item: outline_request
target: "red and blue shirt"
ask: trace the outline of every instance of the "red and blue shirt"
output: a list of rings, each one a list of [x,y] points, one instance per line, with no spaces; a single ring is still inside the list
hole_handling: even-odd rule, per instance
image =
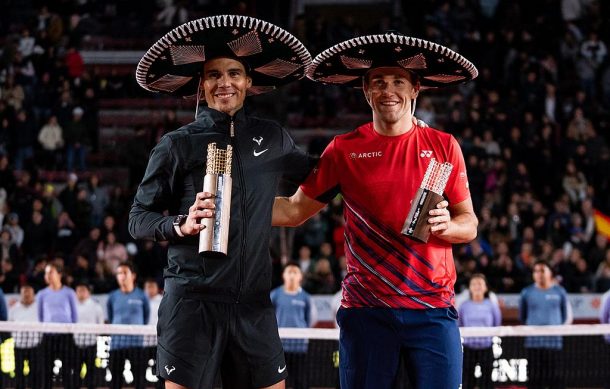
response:
[[[414,197],[421,183],[431,158],[435,158],[439,163],[450,162],[453,167],[444,195],[451,205],[460,203],[470,197],[464,159],[458,144],[453,136],[431,128],[415,126],[408,132],[399,136],[383,136],[374,131],[373,123],[368,123],[349,133],[335,137],[323,153],[319,162],[301,188],[306,195],[322,202],[329,202],[339,191],[344,199],[345,235],[345,251],[347,266],[347,274],[343,282],[342,307],[380,307],[422,309],[453,306],[456,275],[451,244],[432,235],[425,245],[400,234]]]

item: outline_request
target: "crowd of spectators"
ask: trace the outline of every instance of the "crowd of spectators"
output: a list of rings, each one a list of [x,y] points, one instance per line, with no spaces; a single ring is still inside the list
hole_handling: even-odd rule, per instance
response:
[[[528,1],[461,0],[424,2],[394,1],[403,11],[393,17],[381,17],[378,22],[325,11],[324,7],[307,9],[305,13],[289,19],[290,11],[263,15],[249,2],[187,2],[177,1],[139,2],[56,0],[42,3],[35,1],[9,2],[0,25],[0,205],[1,289],[12,294],[25,282],[38,290],[44,287],[44,267],[51,260],[65,263],[67,286],[85,277],[93,286],[93,293],[105,293],[117,287],[112,268],[129,258],[139,267],[141,278],[161,278],[166,244],[157,242],[134,242],[126,231],[126,216],[143,167],[128,159],[120,162],[133,170],[127,184],[104,177],[90,165],[91,154],[99,152],[99,99],[151,96],[138,89],[132,75],[103,76],[84,64],[80,51],[83,46],[117,26],[134,41],[132,49],[145,49],[153,37],[188,19],[228,12],[264,17],[289,29],[315,54],[334,43],[363,34],[395,30],[453,47],[475,63],[481,74],[474,82],[451,90],[422,92],[415,115],[430,125],[453,134],[461,144],[466,159],[473,202],[480,221],[477,241],[455,248],[459,290],[465,288],[472,273],[485,273],[491,289],[501,293],[517,293],[530,281],[532,264],[538,259],[548,260],[567,292],[602,292],[610,288],[610,245],[606,236],[596,234],[593,218],[594,208],[610,215],[610,154],[608,132],[610,120],[609,6],[598,0]],[[319,154],[329,140],[329,128],[348,130],[367,120],[367,107],[360,90],[326,86],[303,80],[275,94],[252,99],[250,107],[282,121],[296,133],[302,128],[320,128],[305,147],[313,154]],[[303,287],[311,293],[335,293],[345,272],[341,199],[337,198],[320,214],[288,236],[288,250],[272,243],[277,285],[281,284],[281,261],[296,260],[303,271]],[[172,113],[153,131],[135,128],[137,149],[125,155],[146,155],[159,136],[180,124]],[[63,172],[61,182],[40,174],[40,169]]]

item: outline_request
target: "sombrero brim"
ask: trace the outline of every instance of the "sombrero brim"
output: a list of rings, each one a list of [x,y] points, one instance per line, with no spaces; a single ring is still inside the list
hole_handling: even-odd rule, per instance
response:
[[[290,33],[275,25],[252,17],[233,15],[220,15],[190,21],[175,28],[157,41],[145,54],[137,66],[136,77],[138,84],[149,91],[160,92],[176,96],[192,96],[197,94],[200,75],[203,69],[203,63],[208,59],[220,57],[232,57],[247,63],[253,82],[249,94],[259,94],[273,90],[282,85],[303,78],[306,68],[311,62],[311,55],[302,43]]]
[[[421,39],[390,33],[389,34],[371,35],[354,38],[335,45],[318,54],[314,59],[307,72],[307,77],[315,81],[358,87],[362,87],[362,78],[370,69],[378,67],[400,67],[413,72],[420,76],[421,87],[428,88],[446,87],[469,81],[477,77],[478,71],[474,65],[461,55],[444,46]]]

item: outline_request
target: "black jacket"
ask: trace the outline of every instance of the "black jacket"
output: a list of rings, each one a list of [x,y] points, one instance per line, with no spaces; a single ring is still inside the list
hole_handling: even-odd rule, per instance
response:
[[[271,285],[271,264],[269,250],[272,208],[279,181],[283,177],[295,182],[303,180],[315,162],[298,148],[288,134],[277,123],[248,116],[242,109],[233,116],[208,108],[202,108],[197,116],[196,121],[165,135],[152,150],[144,177],[136,193],[129,218],[129,231],[135,239],[169,240],[168,262],[164,272],[165,290],[195,293],[205,301],[238,302],[263,298],[267,299]],[[181,238],[175,233],[172,223],[177,214],[187,214],[197,192],[202,192],[207,152],[207,144],[216,142],[218,148],[226,148],[227,143],[233,145],[231,211],[229,231],[228,258],[202,258],[198,253],[199,235]],[[229,135],[232,122],[235,136]]]

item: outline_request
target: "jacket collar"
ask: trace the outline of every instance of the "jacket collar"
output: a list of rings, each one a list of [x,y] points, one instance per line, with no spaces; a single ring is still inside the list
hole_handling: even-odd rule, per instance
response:
[[[215,125],[221,127],[228,126],[231,120],[231,116],[223,112],[210,108],[206,106],[200,106],[196,118],[197,121],[203,124],[210,125]],[[245,123],[246,119],[245,111],[243,107],[233,115],[233,120],[236,125]]]

